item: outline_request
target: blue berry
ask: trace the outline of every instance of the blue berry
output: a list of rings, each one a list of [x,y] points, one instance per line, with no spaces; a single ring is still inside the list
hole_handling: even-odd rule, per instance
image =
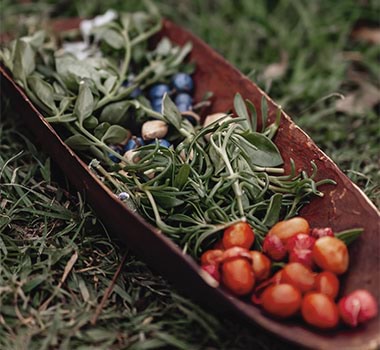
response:
[[[153,99],[151,102],[152,109],[157,112],[160,113],[161,113],[162,109],[162,99]]]
[[[157,139],[155,141],[154,139],[151,143],[151,144],[155,144],[157,141],[161,147],[164,147],[169,148],[171,146],[170,142],[165,139]]]
[[[144,140],[140,137],[134,137],[130,139],[124,147],[124,152],[126,152],[130,150],[133,150],[139,147],[144,145],[145,144]]]
[[[193,80],[189,74],[183,73],[176,73],[172,78],[172,86],[178,91],[187,92],[191,92],[193,89],[194,85]]]
[[[189,94],[185,93],[179,93],[175,98],[175,103],[177,106],[181,104],[191,105],[192,103],[192,98]]]
[[[120,146],[114,145],[109,145],[109,147],[115,151],[120,154],[122,154],[123,150]],[[119,163],[121,160],[113,154],[109,153],[108,156],[114,163]]]
[[[170,91],[170,87],[166,84],[162,84],[156,84],[151,87],[148,94],[150,100],[162,99],[165,93],[167,93]]]
[[[177,104],[177,107],[180,112],[185,112],[190,110],[191,109],[191,105],[183,103],[179,103],[181,104]]]

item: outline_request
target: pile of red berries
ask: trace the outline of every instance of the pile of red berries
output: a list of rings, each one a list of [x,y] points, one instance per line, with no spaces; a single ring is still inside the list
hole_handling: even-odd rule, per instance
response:
[[[287,318],[301,314],[305,322],[320,329],[330,329],[336,327],[340,321],[350,326],[354,327],[377,316],[378,310],[376,300],[368,291],[361,289],[353,292],[336,302],[340,284],[338,277],[347,271],[349,264],[349,256],[346,244],[341,240],[335,237],[331,228],[315,228],[311,229],[307,220],[300,217],[296,217],[289,220],[279,222],[273,226],[266,236],[263,243],[263,253],[256,250],[250,250],[255,240],[255,233],[247,222],[240,222],[228,227],[224,232],[222,239],[216,244],[214,248],[203,253],[201,260],[201,267],[233,294],[237,296],[251,296],[251,300],[254,304],[259,305],[269,314],[278,318]],[[272,276],[272,262],[282,262],[284,266]]]

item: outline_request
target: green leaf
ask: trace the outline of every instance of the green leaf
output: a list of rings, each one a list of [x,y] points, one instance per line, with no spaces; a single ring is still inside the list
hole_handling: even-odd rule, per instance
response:
[[[28,43],[36,50],[40,49],[43,44],[45,40],[46,34],[46,32],[42,30],[38,30],[40,31],[35,32],[32,36],[24,37],[21,39]]]
[[[130,106],[131,105],[129,101],[120,101],[122,102],[117,102],[111,103],[104,107],[101,113],[99,120],[101,122],[107,122],[111,124],[122,124],[126,121],[127,117],[127,112]]]
[[[122,48],[124,45],[124,40],[122,35],[115,30],[113,29],[107,29],[103,31],[102,30],[101,37],[108,45],[117,50]]]
[[[278,194],[274,194],[270,199],[270,202],[265,216],[263,220],[263,224],[269,227],[273,226],[273,225],[279,221],[280,214],[282,203],[282,194],[276,193]]]
[[[97,118],[93,116],[92,116],[88,118],[84,121],[83,126],[87,129],[94,129],[98,124],[99,123]]]
[[[174,181],[174,186],[179,189],[182,189],[185,184],[187,183],[189,176],[191,168],[189,164],[183,164],[180,168],[178,173]]]
[[[68,146],[74,150],[86,150],[91,146],[94,144],[85,137],[85,136],[78,134],[76,135],[71,136],[65,140],[65,142]]]
[[[82,126],[85,119],[90,117],[93,111],[95,105],[94,103],[94,99],[91,90],[88,85],[87,82],[83,81],[82,83],[81,81],[79,88],[79,92],[74,108],[74,113],[77,117],[80,124]]]
[[[79,60],[69,55],[64,55],[55,58],[55,65],[58,75],[68,88],[72,90],[76,90],[78,86],[83,79],[87,79],[94,82],[96,86],[101,85],[100,82],[101,77],[98,71],[92,66],[86,62]]]
[[[169,209],[183,204],[184,202],[183,200],[179,199],[172,193],[163,193],[155,192],[151,194],[153,194],[154,198],[159,206],[164,209]]]
[[[34,75],[27,78],[27,82],[29,86],[34,93],[37,98],[54,113],[57,113],[58,111],[54,102],[54,90],[52,86],[38,77]]]
[[[102,138],[106,132],[110,127],[110,123],[106,122],[103,122],[96,127],[94,131],[94,135],[98,140],[102,139]]]
[[[353,228],[355,229],[351,229],[339,232],[340,233],[335,233],[335,237],[343,241],[347,246],[349,245],[359,237],[364,231],[364,229],[362,228]]]
[[[101,141],[111,144],[123,142],[127,137],[128,135],[128,131],[124,128],[118,125],[111,125],[107,130],[101,139]]]
[[[165,93],[164,97],[163,98],[163,114],[168,124],[173,125],[178,131],[181,127],[181,123],[182,117],[178,109],[172,100],[170,99],[169,95]]]
[[[257,113],[256,109],[254,105],[250,100],[246,100],[246,103],[250,112],[251,116],[250,120],[251,126],[251,130],[254,132],[258,131],[257,130]]]
[[[114,75],[110,75],[106,80],[104,84],[104,90],[106,95],[108,95],[115,85],[116,81],[117,81],[117,77]]]
[[[19,38],[16,42],[14,58],[13,69],[13,73],[16,79],[18,79],[24,82],[27,77],[35,70],[35,53],[31,45],[23,40]]]
[[[170,52],[172,48],[172,44],[171,42],[167,37],[163,37],[157,45],[155,51],[158,55],[165,56],[169,55]]]
[[[42,283],[46,281],[46,276],[38,276],[34,278],[25,283],[22,287],[23,291],[26,293],[30,292],[32,290],[38,286]]]
[[[246,122],[245,124],[246,124],[245,128],[248,129],[249,127],[249,123],[250,121],[246,105],[240,93],[236,93],[234,99],[234,106],[236,113],[239,117],[244,118]]]
[[[256,132],[246,132],[239,137],[239,141],[235,144],[243,151],[243,155],[248,162],[252,165],[260,166],[265,167],[274,167],[283,164],[283,160],[277,147],[271,140],[264,135]]]

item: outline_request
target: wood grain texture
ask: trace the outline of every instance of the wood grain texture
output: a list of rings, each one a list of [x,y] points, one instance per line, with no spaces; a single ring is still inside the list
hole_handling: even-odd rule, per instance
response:
[[[82,193],[112,233],[121,240],[154,269],[158,271],[188,295],[206,305],[210,305],[223,314],[233,313],[282,338],[305,348],[318,349],[374,349],[380,346],[380,321],[379,317],[358,328],[352,330],[344,327],[329,332],[315,330],[305,325],[300,321],[277,321],[267,316],[258,308],[243,300],[233,297],[219,288],[212,287],[195,261],[182,253],[176,245],[140,217],[131,212],[115,197],[113,193],[88,171],[87,167],[63,142],[3,67],[0,67],[2,92],[10,97],[15,108],[25,117],[25,121],[36,136],[36,141],[50,154],[70,180]],[[365,232],[350,248],[351,265],[348,273],[343,277],[341,294],[345,294],[358,288],[367,288],[380,302],[380,219],[379,212],[360,190],[342,172],[284,112],[280,127],[275,140],[286,163],[292,158],[295,162],[298,170],[311,171],[310,161],[314,161],[319,169],[317,179],[330,178],[337,182],[337,186],[327,185],[321,187],[325,197],[315,199],[301,211],[313,227],[331,226],[334,230],[339,231],[355,227],[363,227]],[[214,92],[213,103],[209,112],[215,112],[231,110],[235,93],[240,92],[244,98],[250,99],[258,107],[263,95],[268,101],[270,120],[273,120],[278,106],[260,89],[202,41],[172,22],[164,21],[164,26],[159,36],[166,36],[179,45],[189,41],[194,44],[190,59],[196,63],[195,83],[196,87],[195,100],[199,100],[208,90]],[[75,28],[80,24],[78,19],[56,21],[52,27],[56,32]]]

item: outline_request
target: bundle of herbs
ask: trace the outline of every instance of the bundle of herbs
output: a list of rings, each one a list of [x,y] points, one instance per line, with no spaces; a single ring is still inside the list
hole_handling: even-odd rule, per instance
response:
[[[162,95],[162,108],[158,111],[147,97],[156,83],[167,83],[173,75],[179,72],[191,72],[192,66],[183,62],[191,49],[190,42],[182,47],[175,46],[164,37],[153,50],[149,48],[149,39],[161,28],[161,19],[153,7],[149,7],[149,13],[142,12],[121,14],[99,25],[90,22],[90,30],[82,30],[85,50],[82,56],[68,51],[62,43],[68,37],[57,38],[42,30],[29,36],[17,39],[1,51],[1,58],[14,77],[45,116],[47,121],[55,125],[67,144],[89,161],[90,167],[126,204],[132,211],[136,210],[192,256],[197,257],[208,247],[219,239],[224,228],[245,220],[256,230],[255,247],[260,250],[266,233],[277,221],[295,216],[312,195],[322,196],[319,186],[332,180],[313,181],[317,170],[312,162],[310,176],[305,170],[297,174],[293,163],[289,174],[284,174],[283,161],[278,149],[272,140],[280,123],[281,109],[277,112],[276,122],[268,125],[266,100],[262,99],[260,123],[257,119],[256,107],[237,93],[233,102],[237,117],[223,113],[211,116],[214,121],[201,126],[198,118],[189,119],[170,98],[171,91]],[[142,125],[151,120],[159,120],[167,126],[170,143],[163,145],[160,139],[149,139],[149,143],[139,143]],[[135,139],[135,146],[128,155],[118,150],[129,141]]]

